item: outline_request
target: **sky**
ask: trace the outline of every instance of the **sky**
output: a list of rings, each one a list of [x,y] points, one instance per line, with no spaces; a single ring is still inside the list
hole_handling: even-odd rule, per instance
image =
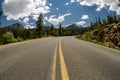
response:
[[[40,13],[44,14],[43,15],[43,20],[45,25],[49,25],[53,24],[55,27],[59,27],[60,24],[62,24],[62,26],[66,26],[74,23],[74,24],[83,26],[84,27],[89,26],[91,21],[95,21],[95,18],[100,17],[101,19],[105,19],[108,15],[114,15],[112,14],[119,15],[120,15],[120,4],[119,0],[0,0],[0,9],[2,9],[3,13],[1,20],[2,24],[2,27],[16,23],[20,23],[24,25],[27,28],[31,28],[35,27],[35,24],[37,20]]]

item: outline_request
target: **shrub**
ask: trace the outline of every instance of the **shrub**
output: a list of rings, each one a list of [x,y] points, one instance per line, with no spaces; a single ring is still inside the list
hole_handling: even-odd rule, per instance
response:
[[[1,36],[1,41],[4,45],[5,44],[16,42],[19,40],[15,39],[13,33],[9,32],[5,33]]]
[[[17,40],[19,42],[23,41],[23,39],[18,37]]]

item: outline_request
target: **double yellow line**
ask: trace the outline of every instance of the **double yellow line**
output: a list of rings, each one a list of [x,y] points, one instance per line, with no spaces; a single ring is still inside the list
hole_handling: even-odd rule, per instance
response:
[[[66,68],[65,60],[64,60],[63,52],[62,52],[61,41],[60,40],[55,49],[54,60],[53,59],[52,80],[55,80],[56,79],[56,60],[57,60],[57,52],[59,53],[59,57],[60,57],[60,68],[61,68],[61,76],[62,76],[62,80],[71,80],[69,79],[69,75],[68,75],[67,68]],[[57,48],[59,48],[57,49]],[[58,50],[58,51],[57,51]]]

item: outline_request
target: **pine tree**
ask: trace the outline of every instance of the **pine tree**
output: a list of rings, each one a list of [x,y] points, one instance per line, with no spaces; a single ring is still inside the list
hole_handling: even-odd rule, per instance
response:
[[[100,17],[98,19],[98,23],[101,24],[102,23]]]
[[[114,23],[114,18],[110,15],[108,15],[107,18],[107,23],[109,24]]]
[[[90,30],[93,30],[93,26],[94,26],[92,22],[91,21]]]
[[[1,28],[1,19],[2,11],[0,9],[0,44],[2,44],[1,37],[2,33]]]
[[[50,25],[47,30],[47,34],[49,37],[50,33]]]
[[[63,34],[63,30],[61,25],[60,23],[59,30],[59,36],[62,36]]]
[[[50,29],[50,33],[53,37],[54,35],[54,33],[55,29],[52,23]]]
[[[102,23],[104,26],[107,25],[107,21],[108,20],[104,19],[103,18]]]
[[[37,35],[39,38],[43,36],[44,36],[44,27],[43,18],[42,14],[40,14],[36,23],[37,29],[36,28]]]
[[[0,19],[1,19],[2,11],[0,9]],[[0,21],[0,28],[1,26],[1,20]]]

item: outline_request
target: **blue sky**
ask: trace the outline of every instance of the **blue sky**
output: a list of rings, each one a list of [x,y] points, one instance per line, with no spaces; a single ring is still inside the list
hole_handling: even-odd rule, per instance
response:
[[[113,14],[120,15],[120,6],[119,8],[120,3],[119,0],[1,0],[0,4],[0,8],[3,10],[3,15],[1,20],[2,22],[2,26],[4,26],[12,24],[18,22],[22,24],[26,27],[35,27],[35,23],[40,13],[42,13],[43,14],[44,22],[47,25],[53,24],[57,27],[61,24],[64,26],[69,25],[74,23],[78,25],[87,26],[91,23],[90,22],[95,20],[95,17],[100,17],[101,19],[105,19],[110,13],[110,15]]]

